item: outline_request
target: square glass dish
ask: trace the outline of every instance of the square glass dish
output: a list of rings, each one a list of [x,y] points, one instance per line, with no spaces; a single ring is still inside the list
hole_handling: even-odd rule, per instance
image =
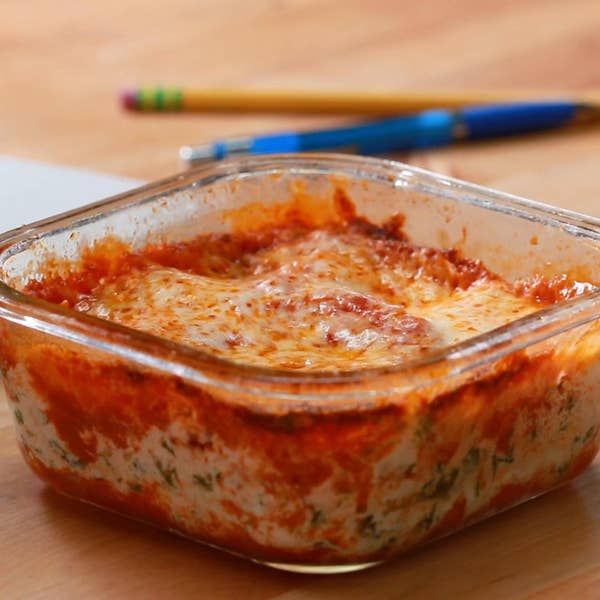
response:
[[[388,161],[331,155],[261,157],[222,163],[191,171],[3,235],[0,239],[0,366],[21,449],[30,468],[59,492],[275,567],[304,572],[343,572],[374,565],[566,483],[593,462],[600,443],[600,221]],[[230,232],[234,217],[244,228],[301,196],[316,210],[332,206],[341,189],[360,216],[377,225],[401,214],[403,235],[417,246],[452,249],[481,262],[509,283],[528,277],[565,275],[592,284],[582,293],[542,307],[504,325],[399,364],[367,369],[300,371],[237,363],[165,338],[125,327],[24,293],[50,265],[78,260],[87,249],[110,237],[134,249],[158,242],[181,243],[203,233]]]

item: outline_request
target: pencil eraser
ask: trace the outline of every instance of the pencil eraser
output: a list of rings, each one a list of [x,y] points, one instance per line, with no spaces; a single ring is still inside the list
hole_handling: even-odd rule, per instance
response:
[[[121,91],[119,96],[120,98],[120,102],[122,107],[129,110],[136,110],[138,107],[136,90],[132,89],[125,89]]]

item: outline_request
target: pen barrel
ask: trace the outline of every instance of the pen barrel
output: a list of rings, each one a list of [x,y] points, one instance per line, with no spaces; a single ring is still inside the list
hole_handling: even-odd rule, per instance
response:
[[[544,130],[563,126],[574,120],[580,107],[577,103],[566,102],[541,102],[537,103],[525,103],[484,106],[463,109],[457,115],[457,123],[459,127],[459,137],[474,139],[490,138]]]
[[[431,110],[412,115],[400,116],[346,127],[326,129],[308,132],[287,132],[255,137],[244,137],[221,141],[210,145],[186,149],[183,155],[186,160],[220,159],[235,154],[260,154],[320,151],[339,151],[363,154],[379,154],[428,148],[447,145],[458,139],[480,139],[506,136],[561,127],[575,120],[585,106],[569,102],[532,102],[503,105],[496,105],[467,108],[459,111]]]
[[[451,141],[454,124],[453,115],[447,111],[431,110],[416,115],[399,117],[344,128],[328,129],[310,132],[264,138],[256,145],[256,149],[262,152],[336,150],[343,150],[366,154],[378,154],[395,151],[432,147],[446,144]]]

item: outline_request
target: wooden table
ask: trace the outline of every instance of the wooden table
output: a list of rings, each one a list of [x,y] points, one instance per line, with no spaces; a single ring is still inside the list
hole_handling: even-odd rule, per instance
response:
[[[255,0],[251,2],[223,0],[105,0],[101,2],[4,0],[0,20],[0,153],[80,166],[147,179],[159,178],[178,169],[176,154],[179,145],[220,136],[337,122],[332,118],[267,116],[131,115],[119,111],[114,92],[127,83],[195,83],[208,85],[317,86],[375,88],[484,86],[600,88],[600,3],[596,0],[473,0],[402,2],[395,0]],[[327,577],[296,576],[269,570],[58,497],[36,480],[18,455],[6,404],[0,402],[0,598],[229,598],[295,600],[381,598],[600,598],[600,461],[571,485],[421,551],[414,556],[364,573]],[[472,145],[405,157],[410,162],[577,210],[600,215],[600,129]]]

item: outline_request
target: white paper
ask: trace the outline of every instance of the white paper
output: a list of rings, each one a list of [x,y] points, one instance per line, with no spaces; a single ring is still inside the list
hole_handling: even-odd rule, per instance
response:
[[[143,184],[138,180],[103,174],[76,168],[57,166],[0,156],[0,232],[4,231],[97,201],[101,199],[133,188]]]

